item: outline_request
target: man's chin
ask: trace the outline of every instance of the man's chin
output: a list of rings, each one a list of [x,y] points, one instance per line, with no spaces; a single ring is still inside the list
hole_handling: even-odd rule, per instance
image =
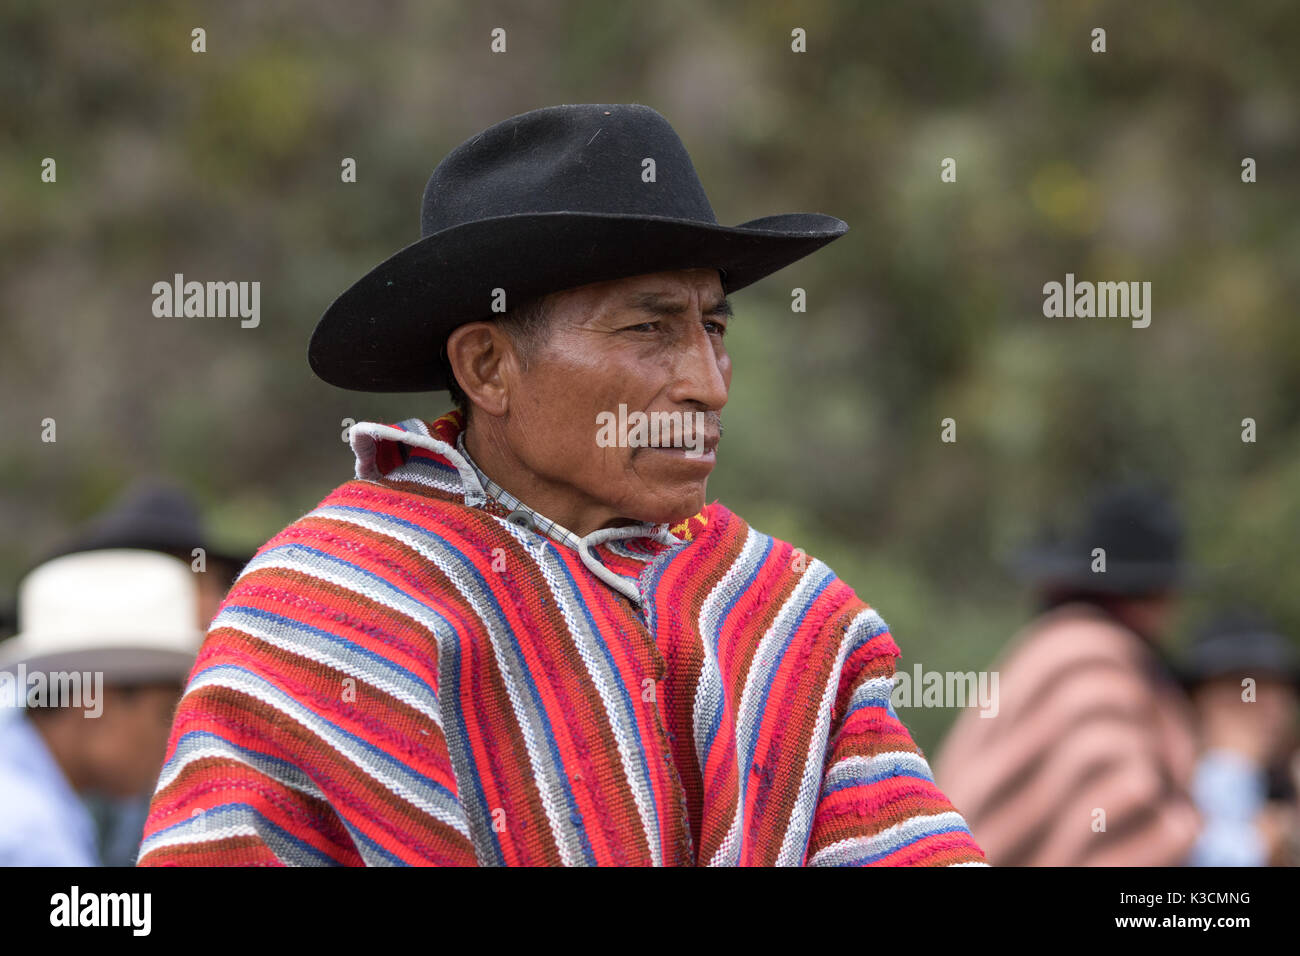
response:
[[[705,491],[702,483],[698,488],[679,495],[668,496],[655,502],[636,507],[631,515],[634,520],[654,524],[677,524],[698,514],[705,506]]]

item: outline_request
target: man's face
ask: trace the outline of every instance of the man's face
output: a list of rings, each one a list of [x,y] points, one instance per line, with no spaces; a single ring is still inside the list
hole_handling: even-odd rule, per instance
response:
[[[84,720],[84,751],[97,787],[111,796],[127,797],[146,792],[157,779],[164,757],[174,711],[183,691],[183,685],[176,683],[143,686],[126,690],[111,686],[104,687],[104,708],[101,717]]]
[[[510,395],[510,413],[504,426],[507,441],[519,462],[553,493],[568,498],[580,514],[596,517],[596,527],[618,516],[653,522],[678,521],[696,514],[704,505],[707,479],[714,466],[721,411],[727,400],[732,368],[723,339],[730,318],[719,275],[713,268],[640,275],[566,290],[553,296],[549,339],[531,352],[528,368],[520,372],[519,389]],[[674,412],[695,422],[695,412],[703,412],[703,454],[691,455],[685,448],[602,446],[598,441],[602,412],[618,418],[621,404],[628,414]]]

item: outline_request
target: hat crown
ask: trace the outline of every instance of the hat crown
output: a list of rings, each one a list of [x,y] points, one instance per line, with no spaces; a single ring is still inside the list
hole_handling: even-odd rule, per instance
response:
[[[1151,489],[1129,487],[1110,492],[1094,503],[1085,531],[1085,542],[1091,547],[1103,547],[1110,559],[1141,563],[1177,564],[1182,559],[1183,531],[1179,515],[1164,496]]]
[[[175,485],[158,481],[146,481],[135,484],[106,511],[79,533],[63,542],[47,559],[76,552],[107,549],[140,549],[173,552],[189,555],[195,547],[208,549],[199,509],[189,494]]]
[[[434,171],[425,188],[421,213],[421,236],[426,237],[458,225],[497,216],[570,212],[679,218],[714,224],[718,222],[683,143],[664,117],[650,107],[637,104],[580,104],[547,107],[513,116],[486,129],[452,150]],[[648,181],[648,160],[653,160],[653,179]]]
[[[1197,575],[1184,559],[1184,531],[1178,510],[1165,493],[1157,488],[1135,483],[1106,489],[1093,498],[1083,522],[1071,533],[1063,533],[1059,526],[1041,538],[1039,544],[1020,551],[1013,563],[1018,575],[1043,587],[1072,588],[1090,592],[1139,595],[1191,584]],[[1105,568],[1095,566],[1098,548],[1105,553]]]
[[[124,549],[82,552],[55,558],[34,569],[21,583],[19,599],[19,626],[26,651],[32,655],[108,649],[114,647],[151,647],[163,650],[196,653],[201,637],[198,626],[198,588],[193,571],[181,560],[157,552]]]

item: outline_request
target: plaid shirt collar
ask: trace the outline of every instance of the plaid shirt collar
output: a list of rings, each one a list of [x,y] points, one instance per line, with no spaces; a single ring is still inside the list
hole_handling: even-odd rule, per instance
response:
[[[469,454],[464,442],[464,430],[456,436],[456,449],[472,467],[486,495],[511,512],[506,520],[546,536],[579,552],[581,537],[530,508],[487,476]]]

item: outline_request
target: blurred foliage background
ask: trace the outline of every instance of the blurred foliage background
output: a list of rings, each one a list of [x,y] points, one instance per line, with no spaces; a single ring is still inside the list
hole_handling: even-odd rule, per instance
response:
[[[0,15],[0,522],[0,583],[10,595],[30,563],[141,476],[169,475],[194,491],[219,542],[253,549],[351,475],[342,419],[390,421],[447,410],[447,395],[352,395],[316,381],[305,361],[306,340],[323,307],[369,268],[418,237],[418,205],[426,178],[447,151],[490,124],[531,108],[565,102],[642,102],[662,112],[683,137],[723,224],[784,211],[826,211],[850,222],[851,232],[821,252],[736,295],[738,319],[728,338],[736,366],[724,440],[708,496],[824,560],[884,614],[905,653],[900,668],[984,668],[1031,610],[1004,561],[1043,525],[1069,521],[1098,484],[1140,475],[1172,484],[1187,518],[1193,554],[1209,578],[1186,606],[1180,634],[1217,601],[1250,601],[1300,634],[1300,325],[1299,6],[1285,2],[803,2],[387,2],[61,3],[7,0]],[[232,319],[155,319],[150,286],[179,272],[201,280],[260,280],[262,322],[253,330]],[[1125,319],[1044,319],[1041,286],[1073,272],[1079,280],[1151,280],[1152,325],[1134,330]],[[922,747],[934,748],[952,711],[902,711]],[[808,313],[790,313],[790,290],[807,289]],[[489,52],[492,28],[506,28],[508,53]],[[58,183],[40,182],[42,158],[57,159]],[[340,183],[342,158],[357,159],[358,182]],[[942,158],[957,159],[957,183],[939,181]],[[1091,53],[1091,29],[1107,29],[1107,53]],[[940,420],[956,419],[957,443],[940,442]],[[790,52],[792,28],[807,30],[807,53]],[[1245,156],[1258,161],[1258,183],[1240,181]],[[191,53],[192,28],[207,30],[207,53]],[[1258,442],[1241,442],[1242,418],[1258,421]],[[39,440],[45,417],[57,420],[57,443]]]

